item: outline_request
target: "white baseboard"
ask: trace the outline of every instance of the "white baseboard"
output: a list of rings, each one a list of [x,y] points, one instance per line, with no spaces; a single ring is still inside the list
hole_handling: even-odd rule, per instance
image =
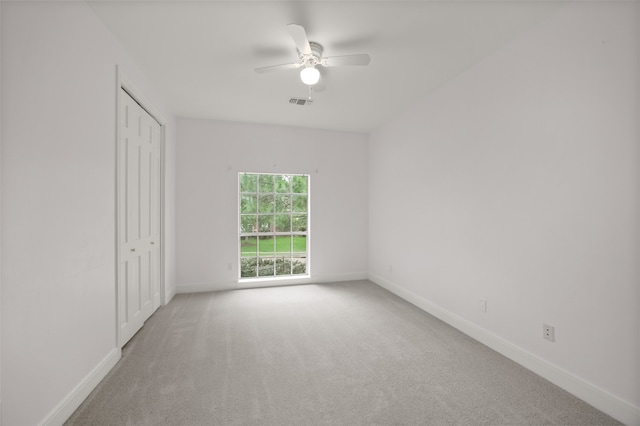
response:
[[[640,408],[583,379],[504,339],[451,312],[396,284],[380,276],[370,273],[369,279],[384,288],[482,343],[553,383],[605,413],[627,425],[640,425]]]
[[[280,285],[314,284],[368,279],[368,272],[359,272],[357,273],[331,274],[329,275],[314,275],[301,278],[293,277],[277,278],[265,280],[250,280],[242,282],[233,281],[219,282],[208,282],[179,284],[176,289],[176,293],[188,293],[207,292],[237,289],[256,288]]]
[[[173,298],[176,294],[176,289],[177,288],[173,287],[169,289],[165,296],[165,305],[167,305]]]
[[[58,426],[63,424],[74,412],[100,382],[121,358],[121,350],[118,348],[113,348],[105,358],[49,413],[49,415],[38,424],[41,426]]]
[[[347,281],[366,280],[368,279],[368,272],[357,272],[353,273],[333,274],[317,275],[312,276],[312,283],[326,283]]]

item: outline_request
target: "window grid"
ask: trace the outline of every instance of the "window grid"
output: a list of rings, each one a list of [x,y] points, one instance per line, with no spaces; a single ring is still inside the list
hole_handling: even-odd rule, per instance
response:
[[[239,273],[240,279],[249,279],[273,277],[306,275],[308,271],[308,241],[309,175],[253,173],[239,173]]]

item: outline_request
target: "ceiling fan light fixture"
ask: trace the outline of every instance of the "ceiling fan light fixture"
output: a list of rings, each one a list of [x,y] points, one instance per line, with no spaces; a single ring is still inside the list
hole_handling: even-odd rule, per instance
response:
[[[320,72],[315,67],[311,66],[310,67],[306,67],[301,70],[300,75],[301,81],[305,84],[310,86],[314,85],[318,83],[320,78]]]

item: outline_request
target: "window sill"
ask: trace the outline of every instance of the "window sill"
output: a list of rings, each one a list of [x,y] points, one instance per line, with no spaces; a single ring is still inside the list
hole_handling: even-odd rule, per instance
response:
[[[307,274],[303,275],[289,276],[258,278],[244,278],[237,280],[238,288],[244,289],[245,288],[252,288],[269,287],[289,285],[308,284],[312,283],[311,276]]]

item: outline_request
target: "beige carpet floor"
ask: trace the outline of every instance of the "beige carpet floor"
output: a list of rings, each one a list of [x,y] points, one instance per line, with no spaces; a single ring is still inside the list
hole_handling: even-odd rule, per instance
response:
[[[618,422],[552,384],[369,281],[177,295],[167,306],[159,309],[124,349],[122,359],[65,424],[72,425],[488,425],[612,425]]]

